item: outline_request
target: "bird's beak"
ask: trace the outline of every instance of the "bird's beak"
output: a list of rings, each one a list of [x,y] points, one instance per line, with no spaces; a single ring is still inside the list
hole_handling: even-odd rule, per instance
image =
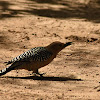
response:
[[[64,48],[72,44],[72,42],[68,42],[64,44]]]

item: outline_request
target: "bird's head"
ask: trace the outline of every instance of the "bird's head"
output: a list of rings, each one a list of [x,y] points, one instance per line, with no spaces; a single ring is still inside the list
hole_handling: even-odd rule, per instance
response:
[[[56,53],[57,54],[58,53],[63,49],[68,46],[72,44],[72,42],[62,43],[58,41],[57,41],[55,42],[54,42],[47,46],[47,49],[51,51],[52,52]]]

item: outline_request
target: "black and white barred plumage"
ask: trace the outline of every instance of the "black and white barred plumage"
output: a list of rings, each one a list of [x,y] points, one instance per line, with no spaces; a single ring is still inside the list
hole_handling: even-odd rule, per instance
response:
[[[17,65],[18,66],[13,65],[17,62],[19,63],[20,62],[29,62],[33,61],[36,62],[34,61],[40,62],[48,60],[52,55],[53,54],[44,47],[36,47],[34,48],[33,48],[16,57],[10,61],[4,63],[8,64],[6,65],[10,64],[11,64],[11,65],[4,69],[0,71],[0,76],[5,74],[10,71],[15,69],[15,68],[19,66]]]
[[[7,62],[6,61],[7,65],[15,62],[22,61],[31,61],[29,60],[33,61],[31,60],[36,61],[45,61],[49,58],[51,58],[49,57],[53,54],[52,53],[48,51],[45,47],[36,47],[31,49],[26,52],[25,52],[22,54],[16,57],[10,61]]]
[[[37,74],[41,76],[44,74],[40,74],[38,71],[38,69],[47,65],[54,59],[59,52],[67,46],[71,45],[71,42],[65,43],[65,44],[58,41],[54,42],[48,45],[49,46],[41,47],[36,47],[31,49],[16,57],[10,61],[6,62],[8,66],[9,63],[11,65],[9,66],[4,69],[0,71],[0,76],[5,74],[12,70],[21,69],[25,69],[29,71],[32,71]]]

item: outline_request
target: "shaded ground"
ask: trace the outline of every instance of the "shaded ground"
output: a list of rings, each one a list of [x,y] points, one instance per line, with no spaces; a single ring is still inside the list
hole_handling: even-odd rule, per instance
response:
[[[76,18],[83,19],[84,17],[84,20],[90,21],[98,23],[100,22],[100,15],[97,13],[100,13],[100,4],[99,0],[93,1],[95,0],[80,0],[82,1],[78,0],[74,1],[72,0],[68,1],[70,0],[27,0],[19,1],[21,0],[13,1],[9,0],[11,1],[2,0],[4,1],[1,0],[0,3],[1,13],[0,18],[2,19],[12,17],[17,17],[21,16],[20,17],[26,14],[31,15],[36,15],[45,17],[61,19]],[[97,1],[99,2],[96,2]]]
[[[0,99],[3,100],[28,100],[26,99],[33,100],[89,100],[99,100],[100,98],[100,60],[100,23],[99,25],[100,19],[100,2],[93,3],[88,0],[77,0],[73,2],[70,0],[15,0],[17,1],[9,0],[1,0],[0,3],[0,65],[0,69],[6,68],[4,62],[9,60],[26,51],[36,46],[44,46],[49,44],[54,41],[59,41],[63,42],[72,41],[73,45],[68,47],[61,51],[51,64],[45,67],[40,69],[40,72],[46,73],[44,78],[37,77],[33,77],[30,72],[23,70],[12,71],[8,73],[4,76],[0,77]]]

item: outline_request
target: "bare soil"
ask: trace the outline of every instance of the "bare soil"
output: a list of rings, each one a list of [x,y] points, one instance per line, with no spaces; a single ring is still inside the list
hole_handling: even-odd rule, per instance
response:
[[[0,100],[100,100],[100,42],[100,2],[96,3],[93,3],[88,0],[31,0],[0,0],[0,69],[7,67],[4,62],[8,61],[31,48],[38,46],[45,46],[55,41],[60,41],[64,43],[72,40],[73,44],[61,51],[53,61],[53,62],[39,70],[42,73],[46,73],[43,78],[33,76],[31,71],[22,70],[18,70],[12,71],[3,76],[0,77]]]

